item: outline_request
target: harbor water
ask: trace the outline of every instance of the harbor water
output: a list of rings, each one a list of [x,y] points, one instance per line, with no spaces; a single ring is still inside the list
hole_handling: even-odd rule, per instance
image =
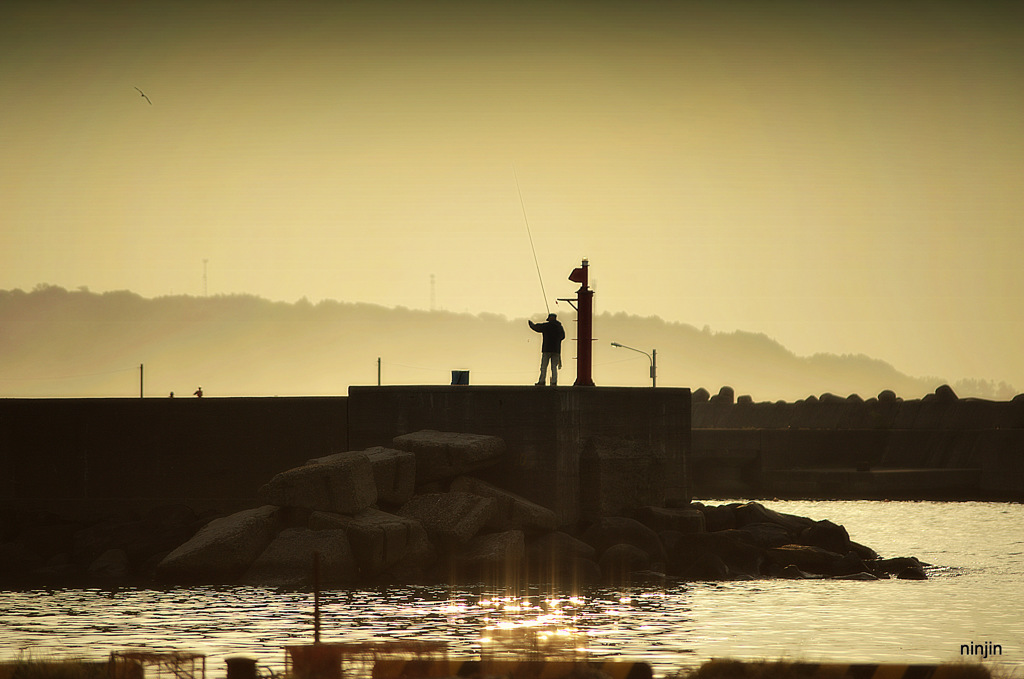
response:
[[[1015,676],[1024,669],[1024,505],[980,502],[765,501],[770,509],[844,524],[853,539],[874,549],[882,556],[915,556],[929,564],[927,581],[767,580],[677,583],[610,589],[597,587],[579,592],[553,591],[540,587],[516,592],[484,587],[395,587],[378,590],[328,591],[321,595],[321,640],[326,641],[410,640],[444,641],[453,657],[476,657],[494,629],[521,628],[560,632],[597,658],[647,660],[661,677],[714,658],[801,660],[805,661],[926,663],[976,661]],[[113,651],[130,649],[190,651],[207,654],[207,676],[225,676],[224,657],[246,654],[274,672],[284,669],[284,646],[313,641],[313,596],[309,593],[242,587],[226,588],[0,591],[0,660],[67,658],[103,660]]]

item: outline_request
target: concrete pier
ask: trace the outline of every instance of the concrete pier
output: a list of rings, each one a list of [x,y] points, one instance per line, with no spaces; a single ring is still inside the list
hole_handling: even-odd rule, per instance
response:
[[[502,464],[486,473],[485,478],[555,511],[562,524],[623,509],[617,504],[663,505],[667,502],[684,502],[688,499],[686,465],[690,442],[688,389],[553,387],[351,387],[349,398],[349,446],[356,449],[379,444],[403,433],[425,429],[492,435],[505,439],[509,452]]]
[[[117,511],[123,509],[139,509],[179,502],[201,509],[233,510],[251,506],[257,489],[273,475],[315,457],[344,449],[347,445],[347,398],[222,398],[0,399],[0,497],[7,504],[64,513]]]
[[[333,453],[389,444],[395,436],[423,429],[494,435],[508,442],[508,457],[489,479],[555,511],[564,523],[595,515],[621,513],[626,506],[675,504],[689,497],[716,498],[801,497],[811,498],[1024,499],[1024,396],[1002,403],[933,395],[917,401],[826,397],[794,403],[750,403],[669,388],[429,386],[352,387],[347,396],[303,398],[0,399],[0,496],[6,505],[62,510],[141,508],[183,502],[197,509],[235,510],[252,506],[257,489],[278,472]]]
[[[689,450],[689,389],[563,387],[392,386],[351,388],[348,397],[288,398],[0,399],[0,494],[8,503],[64,511],[143,508],[176,502],[227,510],[252,506],[258,488],[278,472],[333,453],[389,444],[395,436],[426,429],[498,436],[506,441],[509,455],[499,469],[488,472],[499,484],[555,511],[564,524],[624,502],[658,504],[687,498],[686,460]],[[615,470],[616,478],[604,479]]]

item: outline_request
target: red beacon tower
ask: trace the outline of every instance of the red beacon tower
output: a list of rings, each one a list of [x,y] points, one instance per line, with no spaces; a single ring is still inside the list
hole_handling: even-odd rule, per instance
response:
[[[568,302],[577,312],[577,376],[574,386],[594,386],[592,375],[593,310],[593,299],[594,291],[588,287],[588,277],[589,261],[584,258],[581,266],[574,269],[567,279],[581,284],[577,292],[578,297],[558,300]]]

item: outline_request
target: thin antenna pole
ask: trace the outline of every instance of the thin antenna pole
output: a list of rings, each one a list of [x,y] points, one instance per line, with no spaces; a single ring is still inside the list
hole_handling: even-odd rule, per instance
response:
[[[144,398],[144,364],[140,364],[140,398]]]
[[[320,644],[320,629],[321,625],[320,612],[320,553],[316,550],[313,554],[313,579],[314,601],[314,644]]]
[[[532,237],[532,234],[529,226],[527,214],[515,166],[513,163],[513,170],[520,200],[525,223],[538,276],[546,309],[549,314],[550,309],[540,269],[536,251]]]

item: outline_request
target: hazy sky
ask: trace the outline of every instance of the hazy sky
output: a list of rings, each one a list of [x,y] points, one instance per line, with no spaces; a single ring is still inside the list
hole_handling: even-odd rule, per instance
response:
[[[1005,380],[1024,389],[1024,222],[1024,4],[1017,2],[457,2],[6,2],[0,8],[0,289],[30,289],[41,282],[96,291],[128,289],[146,296],[204,293],[204,259],[210,294],[246,292],[277,300],[332,299],[404,306],[537,317],[545,308],[513,172],[517,172],[549,303],[573,295],[566,275],[588,256],[599,310],[651,315],[713,329],[764,332],[797,353],[866,353],[911,374]]]

